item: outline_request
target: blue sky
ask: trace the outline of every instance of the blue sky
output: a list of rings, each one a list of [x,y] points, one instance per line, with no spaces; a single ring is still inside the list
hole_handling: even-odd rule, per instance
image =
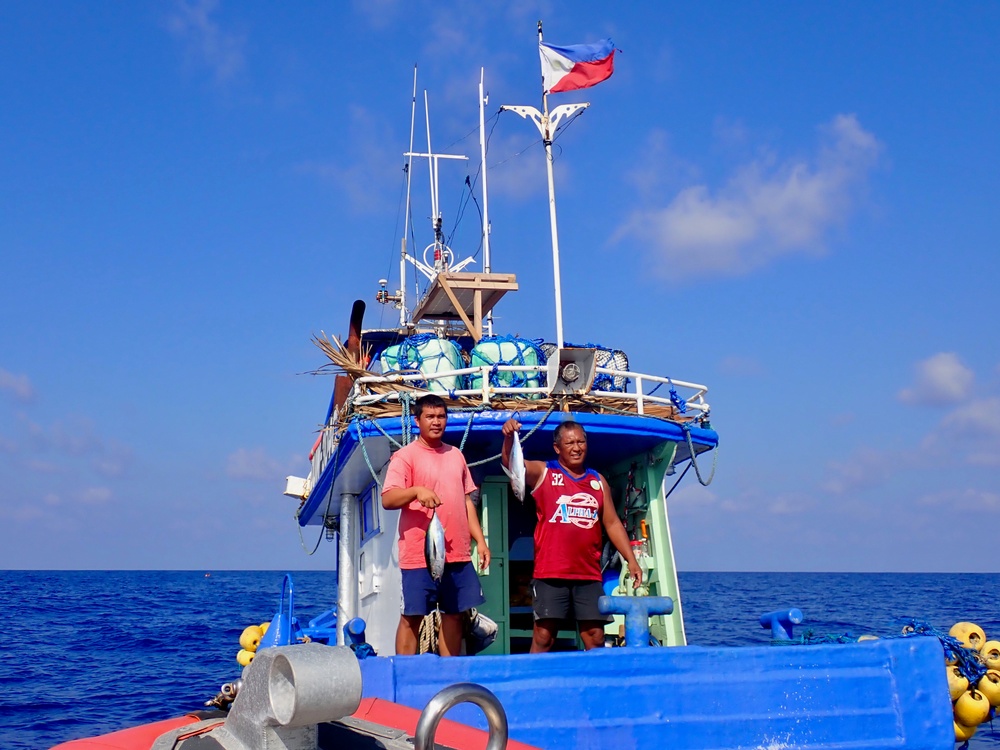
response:
[[[464,179],[478,164],[476,88],[484,65],[492,118],[500,104],[540,104],[535,20],[557,45],[612,38],[620,51],[610,81],[551,103],[587,100],[593,105],[558,138],[556,167],[566,338],[625,349],[634,369],[707,384],[721,443],[716,481],[704,489],[690,475],[670,501],[677,565],[683,570],[999,571],[994,539],[1000,520],[1000,352],[998,346],[1000,255],[1000,65],[995,54],[1000,8],[996,3],[642,3],[460,2],[252,3],[200,0],[102,3],[5,4],[0,11],[0,317],[0,568],[329,568],[332,547],[304,555],[283,476],[302,474],[333,380],[307,374],[325,362],[310,336],[344,333],[352,300],[367,299],[370,326],[394,317],[373,301],[379,276],[396,277],[403,156],[408,140],[413,64],[430,99],[434,147],[473,156],[472,166],[442,165],[441,207],[460,256],[478,248],[478,216],[471,206],[455,228]],[[551,340],[555,334],[544,166],[534,127],[508,112],[495,121],[489,154],[494,270],[516,272],[522,289],[497,310],[498,330]],[[414,172],[414,225],[419,244],[430,242],[425,168]]]

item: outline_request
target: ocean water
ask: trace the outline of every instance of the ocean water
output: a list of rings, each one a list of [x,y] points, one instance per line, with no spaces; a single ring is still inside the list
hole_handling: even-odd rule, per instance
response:
[[[0,571],[0,601],[4,601],[4,628],[0,643],[0,746],[3,750],[44,749],[61,742],[173,716],[198,708],[218,691],[219,685],[240,676],[235,659],[240,634],[246,625],[270,619],[278,608],[284,574],[273,572],[90,572]],[[898,634],[902,620],[913,617],[945,631],[956,621],[971,620],[981,625],[989,637],[1000,638],[1000,607],[997,602],[998,575],[685,573],[679,577],[688,639],[693,645],[767,645],[770,634],[758,625],[759,615],[770,610],[798,607],[806,617],[796,634],[808,631],[823,635]],[[306,621],[335,603],[335,577],[333,573],[293,572],[296,614]],[[981,727],[969,747],[1000,749],[1000,720],[995,731],[988,725]]]

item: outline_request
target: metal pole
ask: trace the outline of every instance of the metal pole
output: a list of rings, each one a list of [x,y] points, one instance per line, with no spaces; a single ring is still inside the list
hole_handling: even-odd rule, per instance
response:
[[[481,68],[481,78],[479,86],[479,112],[482,184],[483,204],[483,226],[484,270],[487,274],[491,273],[491,252],[490,248],[487,185],[486,143],[485,124],[485,114],[484,110],[486,102],[484,94],[484,68]],[[493,335],[492,308],[487,314],[487,329],[488,335]]]
[[[550,222],[551,228],[556,320],[557,338],[557,344],[560,349],[564,346],[562,314],[561,286],[557,221],[556,215],[552,143],[547,102],[547,96],[543,86],[543,95],[542,134],[545,150],[549,195]],[[542,44],[542,22],[538,21],[538,34],[539,44]]]
[[[410,142],[408,154],[406,199],[404,225],[401,248],[400,267],[400,328],[405,327],[407,322],[406,317],[406,264],[408,227],[410,219],[410,193],[412,177],[412,159],[415,119],[415,114],[417,82],[417,65],[414,66],[413,88],[411,108],[411,119]]]
[[[355,559],[355,550],[357,503],[356,496],[345,492],[341,497],[339,521],[338,593],[337,602],[337,645],[345,646],[343,625],[357,616],[356,598],[358,586],[358,578]]]

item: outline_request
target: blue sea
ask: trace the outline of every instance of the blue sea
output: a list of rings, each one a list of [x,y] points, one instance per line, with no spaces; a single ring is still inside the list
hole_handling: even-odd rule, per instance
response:
[[[277,612],[284,574],[276,572],[0,571],[0,596],[5,614],[0,642],[0,749],[44,749],[61,742],[174,716],[198,708],[218,691],[220,685],[240,676],[235,659],[239,636],[246,625],[268,620]],[[688,640],[692,645],[768,645],[770,634],[758,625],[761,613],[798,606],[806,617],[796,634],[808,631],[818,635],[896,634],[903,619],[916,618],[944,631],[961,619],[979,623],[990,638],[1000,638],[1000,608],[997,603],[997,575],[968,574],[862,574],[682,573],[680,581]],[[320,572],[293,573],[296,616],[308,620],[335,603],[335,574]],[[995,730],[983,725],[970,744],[972,748],[1000,748],[1000,720]]]

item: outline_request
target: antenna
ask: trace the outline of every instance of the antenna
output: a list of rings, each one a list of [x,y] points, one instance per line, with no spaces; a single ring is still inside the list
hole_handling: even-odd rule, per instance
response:
[[[411,158],[416,157],[428,158],[429,167],[432,229],[434,233],[434,241],[424,249],[422,258],[418,259],[408,254],[404,257],[431,281],[440,273],[447,270],[458,271],[475,260],[470,257],[453,266],[454,254],[444,243],[442,227],[443,220],[439,205],[439,161],[443,159],[468,160],[465,155],[439,154],[432,152],[429,107],[427,92],[424,91],[427,144],[427,153],[410,151],[403,155]],[[432,257],[428,258],[429,251],[433,251]]]
[[[417,67],[415,63],[413,77],[413,89],[411,107],[411,124],[407,166],[407,181],[404,226],[401,246],[400,269],[400,289],[399,294],[400,316],[400,328],[405,327],[407,323],[407,314],[405,302],[406,284],[407,238],[409,229],[411,204],[410,200],[412,176],[412,157],[414,133],[417,79]]]

